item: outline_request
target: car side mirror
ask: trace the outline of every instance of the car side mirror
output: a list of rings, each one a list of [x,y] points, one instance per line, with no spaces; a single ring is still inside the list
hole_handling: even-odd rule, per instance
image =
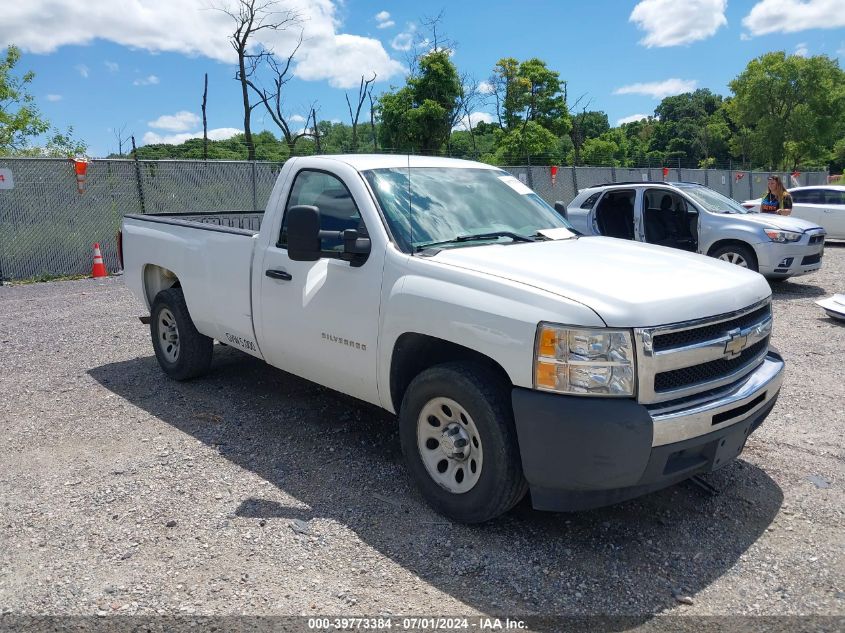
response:
[[[561,201],[555,201],[554,206],[555,210],[565,219],[567,219],[567,208],[565,204]]]
[[[322,256],[320,238],[320,215],[318,207],[306,205],[298,205],[287,209],[287,249],[289,258],[294,261],[318,261]]]
[[[320,229],[321,219],[319,208],[315,206],[305,205],[297,205],[287,210],[287,249],[289,258],[294,261],[316,261],[323,258],[332,258],[350,262],[353,267],[361,266],[366,260],[371,250],[371,242],[368,236],[363,236],[355,229],[348,229],[341,231],[329,231]],[[321,239],[342,240],[344,247],[342,252],[326,252],[322,250]]]

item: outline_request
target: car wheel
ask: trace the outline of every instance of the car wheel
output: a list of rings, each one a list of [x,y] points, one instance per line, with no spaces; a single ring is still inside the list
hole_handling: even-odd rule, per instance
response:
[[[150,330],[155,354],[162,369],[169,377],[179,381],[191,379],[206,373],[210,366],[213,353],[213,339],[198,332],[190,316],[181,288],[172,288],[161,291],[156,296],[151,310]]]
[[[712,253],[712,257],[745,268],[758,272],[758,264],[756,256],[753,250],[749,247],[737,244],[730,244],[719,248]]]
[[[417,486],[430,505],[438,512],[460,523],[478,523],[497,517],[514,506],[527,492],[527,484],[523,475],[510,400],[511,385],[483,366],[469,363],[449,363],[431,368],[418,375],[410,384],[403,399],[400,411],[400,439],[408,468]]]

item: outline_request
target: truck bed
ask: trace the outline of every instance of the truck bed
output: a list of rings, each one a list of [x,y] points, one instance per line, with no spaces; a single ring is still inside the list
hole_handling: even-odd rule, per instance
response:
[[[131,214],[133,218],[156,221],[160,219],[164,220],[190,224],[197,223],[227,228],[239,229],[248,232],[253,235],[259,232],[264,215],[264,211],[252,211],[248,212],[238,211],[228,211],[211,213],[197,212],[162,214],[147,214],[143,215]]]
[[[252,318],[251,273],[253,253],[263,212],[232,212],[228,213],[197,213],[125,215],[123,225],[124,268],[127,272],[126,283],[139,296],[144,296],[149,309],[158,290],[172,285],[172,281],[158,282],[162,275],[175,275],[179,279],[189,311],[199,332],[221,341],[244,340],[255,341]],[[244,350],[261,358],[257,349]]]

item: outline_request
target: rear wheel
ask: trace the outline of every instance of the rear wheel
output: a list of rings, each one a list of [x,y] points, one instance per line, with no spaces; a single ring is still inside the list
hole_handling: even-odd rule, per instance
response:
[[[458,522],[477,523],[491,519],[509,510],[524,496],[527,486],[523,475],[510,401],[510,386],[484,366],[467,363],[450,363],[430,368],[416,377],[407,389],[400,411],[400,438],[407,465],[417,486],[430,505],[438,512]]]
[[[752,249],[749,247],[738,244],[730,244],[719,248],[712,253],[712,257],[745,268],[758,272],[758,265],[756,256]]]
[[[182,290],[178,288],[171,288],[159,292],[153,303],[151,314],[150,329],[154,350],[158,361],[163,371],[173,379],[181,381],[197,377],[207,372],[211,364],[214,340],[198,332],[189,314]]]

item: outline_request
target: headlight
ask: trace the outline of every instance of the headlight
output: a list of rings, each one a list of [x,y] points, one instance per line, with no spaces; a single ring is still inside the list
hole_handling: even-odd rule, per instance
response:
[[[768,237],[774,242],[785,243],[795,242],[801,239],[802,233],[770,229],[766,229],[765,232]]]
[[[538,325],[535,348],[534,387],[539,390],[573,394],[603,396],[633,396],[635,384],[634,356],[631,332],[627,330],[570,328],[545,323]]]

